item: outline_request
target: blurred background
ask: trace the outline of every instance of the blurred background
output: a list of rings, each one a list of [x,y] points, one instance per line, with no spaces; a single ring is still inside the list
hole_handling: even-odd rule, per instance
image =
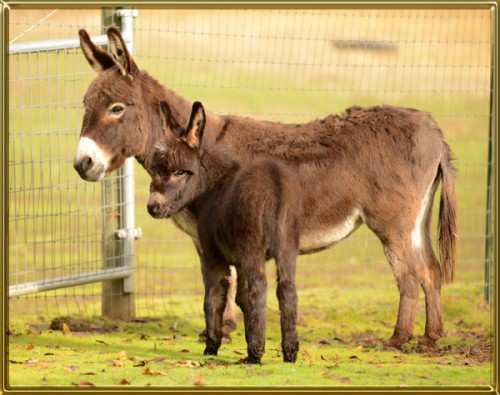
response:
[[[304,122],[342,111],[351,106],[391,105],[416,108],[430,112],[441,127],[456,156],[459,230],[458,258],[455,283],[444,287],[445,302],[459,296],[466,287],[482,304],[486,297],[489,231],[487,206],[490,127],[490,108],[493,32],[492,11],[486,9],[419,9],[230,9],[153,9],[140,9],[133,21],[134,57],[138,66],[171,89],[189,99],[202,101],[206,109],[218,114],[232,114],[287,123]],[[82,97],[95,75],[78,47],[64,49],[12,51],[18,46],[32,41],[78,39],[78,28],[84,28],[93,36],[102,35],[109,24],[120,24],[113,10],[89,9],[54,10],[50,9],[26,10],[13,8],[9,13],[8,28],[10,45],[9,66],[8,252],[9,314],[24,317],[101,316],[104,292],[119,292],[92,280],[89,273],[99,272],[106,260],[109,216],[121,209],[109,210],[105,184],[82,181],[71,165],[78,142],[83,112]],[[192,241],[167,221],[154,220],[147,215],[146,204],[149,193],[149,177],[137,162],[135,166],[135,224],[142,229],[142,237],[135,241],[133,253],[134,275],[127,280],[134,286],[134,304],[136,317],[153,317],[167,314],[198,317],[202,314],[203,287],[199,262]],[[320,294],[323,288],[335,289],[335,300],[324,301],[326,307],[342,310],[363,306],[370,309],[397,308],[398,291],[378,239],[363,225],[355,234],[327,251],[299,258],[297,276],[298,288]],[[82,284],[51,290],[54,279],[64,278]],[[108,176],[108,183],[120,183],[119,173]],[[274,277],[274,263],[267,264],[270,278]],[[438,203],[432,227],[435,236]],[[274,298],[269,298],[271,308],[278,309]]]

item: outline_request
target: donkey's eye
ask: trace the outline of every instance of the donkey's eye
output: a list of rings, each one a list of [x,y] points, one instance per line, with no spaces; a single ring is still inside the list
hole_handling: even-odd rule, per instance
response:
[[[183,170],[179,170],[175,172],[174,171],[174,176],[177,178],[182,178],[187,175],[187,172]]]
[[[111,107],[110,111],[112,115],[119,115],[124,111],[125,107],[125,106],[120,104],[116,104]]]

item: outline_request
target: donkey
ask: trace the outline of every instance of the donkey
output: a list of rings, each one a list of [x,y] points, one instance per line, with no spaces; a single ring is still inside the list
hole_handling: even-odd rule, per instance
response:
[[[265,347],[266,276],[265,261],[274,258],[277,269],[277,294],[281,315],[282,347],[284,362],[295,362],[299,346],[296,329],[297,309],[297,295],[295,285],[295,267],[299,246],[302,202],[299,183],[293,172],[278,160],[258,159],[245,166],[219,145],[210,140],[204,141],[205,112],[201,103],[195,101],[187,128],[183,129],[172,115],[166,101],[160,102],[165,130],[165,138],[156,143],[147,167],[152,178],[147,211],[155,218],[168,218],[186,209],[198,220],[197,231],[204,256],[202,270],[205,289],[204,308],[207,332],[205,355],[217,355],[222,339],[223,312],[226,303],[229,284],[226,278],[229,274],[231,265],[236,268],[238,282],[237,287],[236,302],[243,311],[249,363],[260,364]]]
[[[235,116],[219,116],[207,111],[204,138],[219,145],[245,163],[261,157],[282,159],[295,172],[302,188],[303,218],[299,253],[308,253],[328,248],[348,236],[364,222],[380,240],[395,277],[400,296],[398,314],[393,334],[386,344],[390,347],[400,348],[412,338],[420,286],[425,293],[426,321],[424,336],[419,340],[421,345],[433,348],[443,333],[441,289],[444,282],[453,280],[455,268],[456,222],[455,168],[452,164],[452,151],[444,139],[443,133],[430,114],[419,110],[385,106],[367,108],[352,107],[340,115],[330,115],[323,119],[301,124],[286,124],[256,120]],[[92,43],[87,33],[80,29],[81,47],[85,56],[98,75],[88,88],[84,100],[85,110],[80,140],[74,162],[75,168],[84,180],[99,181],[105,174],[119,168],[127,157],[133,156],[145,167],[148,154],[162,137],[160,121],[160,101],[165,100],[179,123],[185,125],[192,106],[191,102],[163,86],[145,71],[139,70],[117,29],[110,28],[108,32],[110,55]],[[200,250],[195,218],[185,209],[172,217],[177,226],[193,238],[202,262],[205,254]],[[438,244],[441,260],[437,259],[432,246],[430,231],[432,208],[435,194],[440,182],[442,186],[438,224]],[[234,317],[234,306],[229,299],[226,317]]]

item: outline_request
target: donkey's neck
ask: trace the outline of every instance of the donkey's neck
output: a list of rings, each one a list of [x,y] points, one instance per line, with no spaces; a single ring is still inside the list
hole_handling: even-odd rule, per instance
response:
[[[204,141],[203,150],[200,160],[200,169],[199,180],[201,190],[205,193],[210,193],[210,191],[220,187],[225,183],[232,179],[241,166],[241,162],[235,158],[229,151],[224,149],[216,144],[208,141]]]
[[[140,124],[145,137],[143,146],[140,154],[136,156],[137,161],[147,170],[146,163],[148,156],[153,150],[154,145],[164,137],[163,128],[160,122],[160,102],[163,100],[167,102],[171,110],[173,115],[181,125],[187,125],[192,103],[173,91],[166,88],[146,72],[142,71],[140,76],[141,92],[142,97],[141,100],[143,107],[143,113],[147,114]]]

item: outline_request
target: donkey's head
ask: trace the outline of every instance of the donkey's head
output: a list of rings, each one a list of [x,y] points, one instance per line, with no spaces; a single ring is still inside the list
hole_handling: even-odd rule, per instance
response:
[[[200,162],[201,146],[205,123],[205,113],[201,102],[193,103],[190,119],[186,129],[182,128],[172,115],[168,103],[164,101],[160,102],[162,123],[166,136],[156,144],[146,166],[152,178],[150,189],[150,196],[147,207],[150,215],[156,218],[168,218],[180,211],[192,202],[201,192]]]
[[[111,55],[94,44],[85,30],[79,30],[81,48],[88,62],[99,75],[90,85],[84,97],[85,111],[78,149],[74,159],[74,167],[82,178],[89,181],[100,181],[106,172],[112,171],[122,166],[127,157],[139,155],[143,149],[146,138],[140,129],[145,128],[144,120],[147,116],[142,104],[142,95],[140,84],[141,73],[131,56],[119,31],[114,28],[110,28],[107,33]]]

